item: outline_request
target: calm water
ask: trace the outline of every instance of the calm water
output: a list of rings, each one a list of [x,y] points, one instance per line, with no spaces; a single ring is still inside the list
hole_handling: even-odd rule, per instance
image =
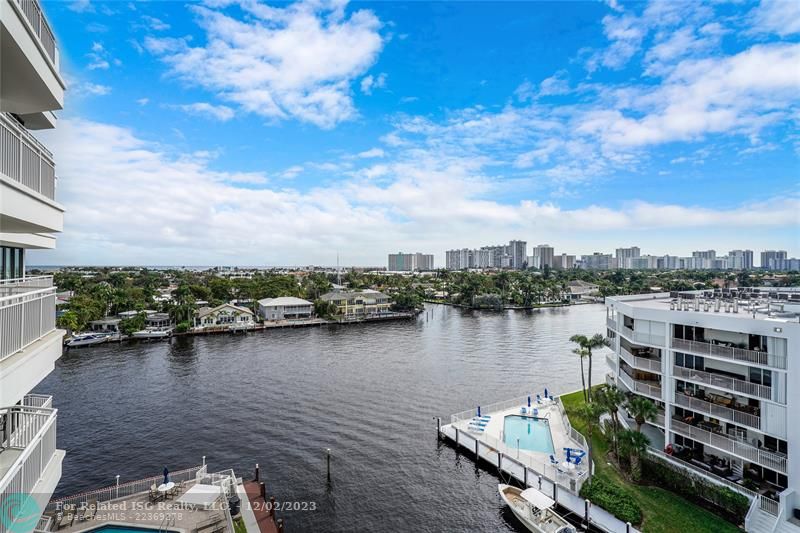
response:
[[[415,321],[259,332],[244,336],[215,336],[174,339],[171,343],[126,344],[71,351],[59,360],[54,371],[36,390],[52,394],[59,410],[58,445],[67,451],[59,495],[112,484],[117,473],[123,481],[159,474],[165,465],[174,470],[199,464],[204,454],[212,469],[234,468],[238,475],[249,478],[258,462],[271,494],[284,501],[316,502],[317,510],[283,513],[289,531],[515,531],[518,526],[496,493],[497,476],[446,446],[437,446],[433,416],[448,418],[451,413],[549,387],[554,393],[580,388],[579,362],[567,340],[571,334],[605,332],[605,314],[601,304],[535,311],[475,312],[429,304],[427,313]],[[326,484],[323,449],[333,449],[333,482]],[[595,382],[600,383],[606,366],[603,355],[595,356]]]

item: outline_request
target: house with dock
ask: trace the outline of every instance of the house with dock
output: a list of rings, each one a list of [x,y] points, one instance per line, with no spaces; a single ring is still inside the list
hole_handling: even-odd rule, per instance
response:
[[[255,326],[255,316],[252,310],[227,303],[211,308],[205,307],[197,310],[193,323],[193,327],[194,331],[210,331],[223,329],[234,330],[250,329]]]
[[[308,319],[312,317],[314,312],[314,306],[312,302],[300,298],[292,297],[280,297],[276,298],[265,298],[258,301],[259,317],[266,321],[276,321],[287,320]]]
[[[336,316],[347,319],[360,319],[387,314],[391,313],[391,300],[389,296],[376,290],[368,289],[362,290],[347,290],[333,291],[322,295],[320,298],[324,301],[333,303],[336,307]]]

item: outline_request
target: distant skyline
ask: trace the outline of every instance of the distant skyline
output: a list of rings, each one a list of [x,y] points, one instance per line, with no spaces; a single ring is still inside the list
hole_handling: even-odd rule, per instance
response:
[[[56,250],[30,252],[29,265],[335,265],[337,250],[344,265],[382,265],[397,250],[433,253],[441,266],[445,250],[520,239],[577,255],[638,245],[644,254],[689,256],[693,250],[781,249],[800,257],[800,2],[725,3],[661,2],[432,3],[311,1],[282,4],[214,0],[207,3],[45,1],[45,11],[57,33],[62,69],[70,90],[56,130],[37,133],[55,153],[59,201],[66,206],[65,225]]]

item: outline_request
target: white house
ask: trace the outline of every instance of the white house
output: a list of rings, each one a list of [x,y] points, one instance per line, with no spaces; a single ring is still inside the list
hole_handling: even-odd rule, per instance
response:
[[[259,316],[265,320],[272,321],[290,319],[299,319],[310,318],[313,313],[313,303],[306,300],[294,297],[280,297],[276,298],[266,298],[258,301],[259,305]]]
[[[232,329],[242,329],[249,328],[255,325],[253,312],[245,308],[226,303],[213,308],[204,307],[198,310],[194,319],[194,328],[199,330],[225,327]]]

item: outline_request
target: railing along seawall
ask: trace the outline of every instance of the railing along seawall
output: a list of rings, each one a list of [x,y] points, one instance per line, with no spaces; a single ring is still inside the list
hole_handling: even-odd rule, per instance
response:
[[[7,114],[0,112],[0,172],[17,182],[51,200],[55,200],[56,179],[55,174],[55,165],[52,154],[23,127]]]
[[[0,360],[13,355],[55,329],[56,297],[56,291],[55,286],[0,298]]]

